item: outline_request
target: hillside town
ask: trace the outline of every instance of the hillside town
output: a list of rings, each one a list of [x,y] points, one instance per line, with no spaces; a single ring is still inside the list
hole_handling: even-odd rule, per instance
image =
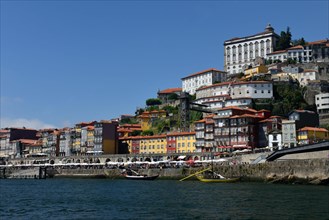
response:
[[[200,152],[211,152],[220,157],[264,151],[274,151],[329,140],[329,39],[321,39],[308,43],[303,39],[293,43],[290,38],[288,46],[283,47],[282,36],[276,34],[272,25],[267,25],[264,31],[250,36],[229,39],[224,42],[224,70],[213,69],[197,70],[181,78],[181,88],[165,88],[157,92],[156,97],[146,101],[146,108],[136,110],[135,115],[122,115],[118,118],[87,122],[77,122],[74,127],[40,129],[20,128],[14,127],[0,129],[0,158],[8,159],[38,157],[64,157],[84,155],[121,154],[147,154],[147,155]]]

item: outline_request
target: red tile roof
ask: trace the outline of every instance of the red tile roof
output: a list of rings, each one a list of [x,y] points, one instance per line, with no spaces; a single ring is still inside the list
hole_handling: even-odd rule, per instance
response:
[[[195,132],[174,132],[172,133],[168,133],[167,136],[182,136],[191,135],[195,135]]]
[[[229,106],[225,107],[218,110],[242,110],[244,109],[236,106]]]
[[[329,40],[327,39],[323,39],[325,40],[321,40],[310,42],[308,42],[307,45],[311,45],[320,44],[329,43]]]
[[[181,92],[182,90],[182,88],[169,88],[158,92],[158,94],[169,94],[177,92]]]
[[[280,51],[275,51],[271,53],[267,54],[269,55],[278,54],[285,53],[288,51],[286,50],[278,50]]]
[[[291,111],[293,112],[306,113],[315,114],[315,112],[307,110],[293,110],[295,111]]]
[[[302,72],[318,72],[316,70],[310,69],[306,69]]]
[[[16,141],[19,141],[23,144],[34,144],[38,141],[37,140],[27,139],[19,139]]]
[[[229,117],[232,118],[245,118],[247,117],[252,118],[262,118],[262,117],[250,114],[245,114],[241,115],[236,115]]]
[[[279,118],[283,119],[283,117],[279,116],[271,116],[268,118]]]
[[[257,112],[269,112],[271,111],[264,109],[262,109]]]
[[[328,132],[328,130],[324,128],[309,127],[305,127],[298,130],[299,131],[315,131]]]
[[[128,128],[120,128],[116,131],[121,132],[132,132],[132,130]]]
[[[296,45],[298,46],[291,47],[286,50],[295,50],[304,49],[304,47],[300,45]]]

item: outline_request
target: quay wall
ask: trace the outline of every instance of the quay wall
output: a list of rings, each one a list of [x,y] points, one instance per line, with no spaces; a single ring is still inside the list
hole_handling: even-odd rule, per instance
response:
[[[303,160],[297,159],[299,160],[286,160],[270,162],[263,163],[257,164],[240,164],[232,166],[216,166],[216,170],[220,173],[225,176],[239,176],[246,180],[261,180],[271,182],[279,182],[298,183],[298,182],[319,184],[322,183],[329,186],[329,159],[311,159]]]
[[[296,183],[329,185],[329,159],[308,159],[306,160],[288,160],[262,163],[258,164],[239,164],[233,165],[225,164],[218,164],[214,165],[214,171],[217,172],[226,177],[241,177],[241,181],[263,181],[275,183]],[[122,176],[119,169],[87,169],[80,168],[76,169],[58,169],[51,171],[54,177],[91,177],[118,178],[122,178]],[[159,174],[161,179],[180,179],[205,168],[205,166],[201,167],[187,168],[186,167],[180,168],[165,168],[161,169],[157,168],[143,169],[138,170],[139,173],[151,175],[155,174]]]

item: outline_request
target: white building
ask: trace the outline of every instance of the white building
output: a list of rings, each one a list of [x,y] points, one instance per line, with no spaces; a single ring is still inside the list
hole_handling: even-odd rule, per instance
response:
[[[283,62],[287,61],[288,57],[288,53],[287,50],[280,50],[278,51],[277,51],[267,54],[267,59],[270,60],[274,61],[279,60],[282,62]]]
[[[71,156],[71,145],[72,141],[71,138],[71,134],[70,129],[63,129],[60,134],[59,151],[60,156]]]
[[[329,52],[329,40],[327,39],[325,40],[321,40],[307,43],[305,46],[299,45],[289,48],[285,50],[275,51],[267,54],[267,59],[272,61],[279,60],[283,62],[287,61],[289,59],[294,60],[299,63],[320,62],[327,62],[329,59],[328,50]]]
[[[213,84],[217,82],[222,82],[226,81],[226,74],[228,73],[215,69],[211,68],[213,69],[209,69],[199,72],[195,73],[181,79],[182,81],[182,91],[194,95],[197,89],[203,86],[208,86]]]
[[[317,109],[318,113],[321,114],[329,113],[329,93],[321,93],[315,96],[315,102]]]
[[[307,63],[311,61],[312,61],[312,49],[308,46],[302,47],[304,46],[299,45],[283,50],[277,51],[267,54],[267,59],[272,61],[279,60],[282,62],[284,62],[288,60],[289,58],[292,60],[294,60],[299,63]]]
[[[276,129],[277,130],[274,130],[270,132],[269,131],[268,137],[268,141],[269,139],[268,145],[271,151],[280,150],[282,149],[282,135],[281,131],[280,131]]]
[[[208,105],[212,109],[219,109],[224,107],[233,106],[247,106],[251,105],[253,99],[269,99],[273,98],[273,86],[272,82],[268,81],[247,81],[245,82],[227,82],[216,84],[210,86],[204,87],[197,89],[196,94],[196,103]]]
[[[298,80],[299,84],[302,86],[307,86],[309,81],[319,80],[318,79],[318,75],[317,71],[313,70],[304,70],[303,72],[294,74],[290,74],[294,79]]]
[[[207,86],[220,82],[225,82],[226,80],[226,74],[228,73],[215,69],[208,69],[203,71],[192,74],[186,77],[182,78],[182,90],[183,92],[187,92],[192,95],[194,95],[196,90],[197,89],[203,86]]]
[[[296,125],[295,120],[282,120],[282,143],[284,147],[288,147],[288,148],[292,147],[296,147],[297,145],[297,144]]]
[[[267,58],[267,54],[273,53],[279,36],[274,32],[274,30],[269,23],[265,29],[265,31],[254,35],[240,38],[233,38],[224,42],[224,67],[225,71],[229,74],[241,73],[249,66],[254,64],[256,57]]]

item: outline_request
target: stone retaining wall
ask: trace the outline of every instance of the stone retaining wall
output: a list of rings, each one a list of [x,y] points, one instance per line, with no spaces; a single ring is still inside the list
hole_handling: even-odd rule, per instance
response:
[[[241,177],[242,181],[252,181],[256,180],[261,181],[294,183],[301,183],[322,184],[329,185],[329,159],[311,159],[309,160],[291,160],[270,162],[258,164],[219,165],[214,166],[214,171],[215,171],[226,177]],[[57,169],[54,174],[55,177],[64,176],[82,176],[99,177],[103,176],[109,178],[122,178],[119,169],[63,169],[59,170]],[[198,168],[189,168],[149,169],[139,170],[140,173],[151,175],[156,174],[160,174],[160,178],[176,179],[180,179],[205,168],[203,167]]]

